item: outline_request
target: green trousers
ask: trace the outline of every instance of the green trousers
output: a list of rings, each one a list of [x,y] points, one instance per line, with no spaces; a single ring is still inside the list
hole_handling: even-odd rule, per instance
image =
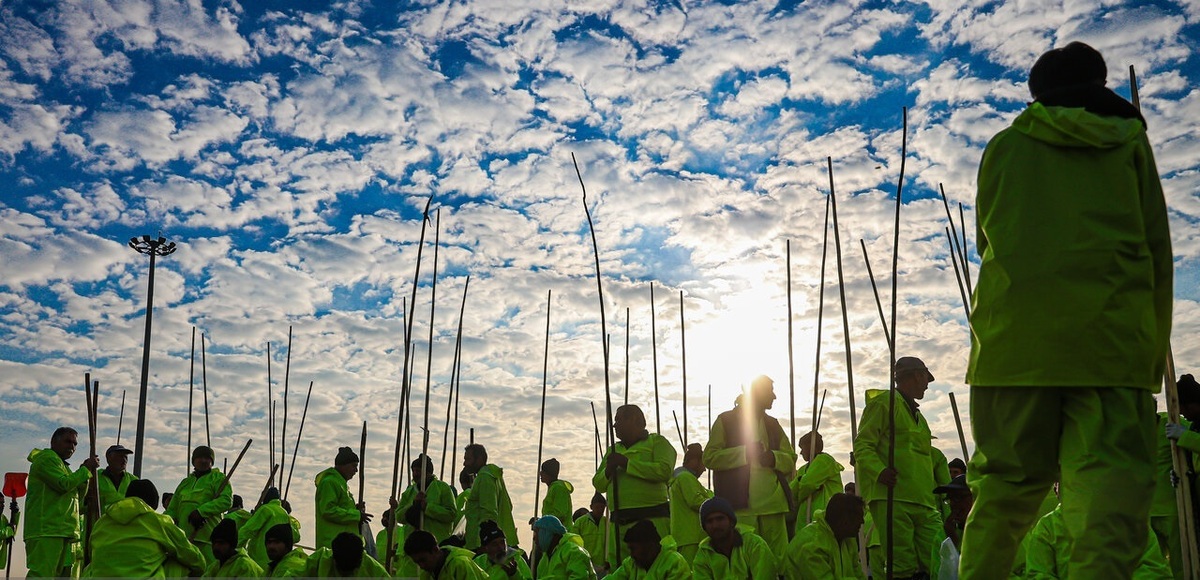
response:
[[[1152,530],[1164,555],[1169,562],[1174,578],[1183,579],[1182,550],[1178,514],[1171,515],[1151,516],[1150,522]]]
[[[971,387],[971,424],[976,445],[967,473],[975,501],[964,532],[959,578],[965,580],[1007,578],[1020,542],[1032,526],[1040,504],[1055,481],[1060,481],[1060,493],[1066,526],[1074,541],[1069,561],[1072,578],[1130,578],[1144,550],[1149,528],[1149,512],[1154,490],[1155,432],[1155,405],[1150,391],[1128,388],[1045,387]]]
[[[75,552],[74,548],[76,543],[73,539],[62,537],[43,537],[25,539],[26,553],[26,565],[28,569],[27,577],[33,578],[38,577],[50,578],[59,577],[76,578],[80,575],[75,572],[76,564]]]
[[[901,501],[894,501],[892,525],[893,529],[893,576],[902,578],[912,576],[922,571],[936,577],[937,570],[933,570],[931,562],[934,548],[940,545],[940,539],[944,538],[940,513],[934,507]],[[875,500],[868,503],[874,523],[878,526],[877,530],[880,541],[881,564],[885,564],[887,539],[887,502],[883,500]],[[882,568],[876,571],[872,562],[873,573],[886,575],[886,569]]]

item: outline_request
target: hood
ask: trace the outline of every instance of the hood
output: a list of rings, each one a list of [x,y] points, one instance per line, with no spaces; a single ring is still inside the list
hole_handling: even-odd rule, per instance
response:
[[[314,480],[317,485],[320,485],[323,479],[330,476],[341,478],[345,481],[340,472],[338,472],[336,468],[331,467],[317,474]]]
[[[476,474],[476,478],[486,475],[495,479],[498,480],[502,479],[503,473],[503,469],[493,464],[487,464],[479,470],[480,471]]]
[[[585,545],[583,538],[579,535],[574,533],[568,532],[562,536],[560,542],[569,542],[577,545],[584,549]]]
[[[137,518],[147,514],[152,514],[156,513],[146,502],[139,498],[133,497],[127,497],[112,504],[105,512],[105,516],[111,518],[116,522],[123,525],[127,525]]]
[[[557,480],[551,485],[560,485],[564,487],[569,493],[574,491],[574,486],[570,482],[563,480]]]
[[[35,461],[38,456],[42,454],[50,454],[58,457],[56,453],[52,449],[46,448],[47,449],[33,448],[27,456],[27,460],[31,463]]]
[[[1092,113],[1083,108],[1072,107],[1046,106],[1039,102],[1034,102],[1013,121],[1013,129],[1034,139],[1059,147],[1096,148],[1103,149],[1114,148],[1138,139],[1144,134],[1145,130],[1139,119],[1103,116]]]

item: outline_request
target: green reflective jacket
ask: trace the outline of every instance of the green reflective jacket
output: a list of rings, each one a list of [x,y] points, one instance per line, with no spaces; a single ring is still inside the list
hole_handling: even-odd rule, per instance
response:
[[[571,527],[573,510],[571,497],[574,487],[570,482],[559,479],[550,484],[542,501],[541,510],[542,515],[552,515],[557,517],[567,528]]]
[[[572,532],[563,535],[548,557],[544,554],[540,557],[537,568],[537,575],[539,580],[595,580],[597,576],[590,556],[584,548],[582,538]]]
[[[655,433],[649,433],[646,437],[627,447],[618,441],[606,452],[602,461],[592,480],[595,489],[605,493],[608,500],[609,508],[613,510],[655,506],[668,502],[667,484],[675,466],[677,452],[667,439]],[[619,498],[614,498],[612,483],[605,474],[609,457],[614,451],[628,458],[627,468],[619,475]]]
[[[394,529],[393,548],[394,555],[389,569],[394,578],[415,578],[419,576],[421,568],[404,552],[403,547],[405,541],[415,528],[405,525],[399,525]],[[387,537],[387,530],[385,526],[376,534],[376,545],[380,562],[386,565]]]
[[[1026,544],[1026,579],[1032,580],[1069,579],[1069,565],[1072,541],[1067,529],[1060,505],[1037,521],[1029,535]],[[1173,573],[1165,560],[1154,533],[1149,532],[1144,553],[1133,575],[1133,580],[1160,580],[1173,578]]]
[[[306,572],[307,562],[307,554],[300,548],[294,548],[279,561],[271,563],[265,571],[267,577],[304,577]]]
[[[1157,392],[1162,383],[1171,326],[1173,262],[1166,206],[1151,148],[1140,120],[1094,115],[1083,108],[1047,107],[1035,101],[989,142],[982,158],[977,181],[977,247],[982,261],[973,295],[970,321],[972,344],[966,382],[980,386],[1044,386],[1133,387]]]
[[[511,546],[518,546],[518,539],[512,513],[513,509],[512,503],[503,479],[503,470],[496,465],[487,464],[478,472],[470,490],[470,494],[464,506],[466,522],[465,540],[467,549],[475,549],[480,545],[479,528],[483,521],[495,521],[504,532],[507,543]]]
[[[223,563],[215,560],[209,564],[203,577],[222,578],[254,578],[263,577],[264,569],[250,557],[244,549],[238,548],[233,556]]]
[[[51,449],[32,449],[27,458],[31,464],[28,478],[23,537],[25,540],[44,537],[59,537],[80,539],[80,502],[91,474],[89,470],[81,466],[72,473],[69,469],[67,463]]]
[[[594,567],[599,568],[605,565],[607,557],[612,557],[611,553],[606,555],[609,535],[607,533],[609,522],[607,516],[601,516],[598,520],[594,520],[590,512],[575,521],[570,528],[571,532],[581,537],[585,549],[591,557]]]
[[[699,510],[705,500],[713,497],[713,492],[702,485],[695,474],[682,466],[675,469],[669,484],[670,510],[670,532],[678,546],[697,544],[706,536],[701,525]]]
[[[746,445],[741,443],[735,444],[735,434],[726,432],[726,422],[736,420],[753,422],[754,432],[746,435],[756,442],[761,443],[774,458],[774,467],[766,467],[760,464],[749,465],[748,507],[740,509],[736,501],[730,500],[739,514],[761,515],[786,513],[790,510],[787,482],[794,474],[797,455],[787,436],[781,430],[777,431],[778,442],[773,445],[768,432],[768,421],[777,426],[778,422],[761,411],[756,413],[739,404],[733,410],[722,413],[712,425],[710,436],[703,453],[704,464],[713,471],[714,491],[721,490],[722,472],[732,472],[746,467]]]
[[[96,474],[101,503],[100,513],[102,514],[107,510],[109,506],[118,501],[125,498],[127,489],[130,483],[138,479],[130,473],[126,471],[122,475],[120,483],[115,485],[111,478],[106,473],[102,470]]]
[[[835,494],[843,491],[841,476],[844,467],[830,455],[822,452],[817,454],[812,461],[800,467],[790,485],[790,490],[798,508],[795,533],[799,533],[807,524],[813,521],[809,515],[824,510],[830,498]],[[811,509],[808,502],[812,498]]]
[[[331,547],[333,539],[343,531],[361,537],[360,526],[361,515],[349,490],[348,482],[336,468],[332,467],[319,473],[315,479],[316,491],[315,495],[316,519],[315,548]]]
[[[89,577],[102,578],[162,578],[167,576],[164,567],[171,559],[185,569],[201,571],[206,567],[201,553],[187,538],[184,532],[165,515],[156,513],[141,498],[125,498],[113,504],[93,527],[91,539],[92,560],[84,575]]]
[[[853,579],[865,580],[865,575],[858,559],[858,543],[856,538],[847,538],[839,542],[825,519],[823,510],[814,514],[814,521],[799,531],[790,543],[781,563],[784,577],[789,580],[830,580]]]
[[[452,534],[454,525],[458,512],[453,489],[445,482],[434,478],[427,484],[426,495],[426,505],[424,513],[424,530],[431,532],[440,543]],[[420,490],[416,484],[410,484],[403,492],[394,513],[397,517],[397,522],[405,521],[404,515],[411,507]]]
[[[739,524],[736,528],[735,546],[729,558],[715,551],[711,546],[711,539],[707,537],[700,542],[696,556],[692,564],[693,577],[698,580],[759,579],[767,579],[776,578],[778,574],[778,565],[777,560],[764,540],[749,528]]]
[[[265,545],[265,533],[277,524],[291,524],[293,529],[293,542],[299,542],[301,537],[297,522],[282,507],[281,500],[276,499],[265,503],[257,508],[244,525],[238,527],[238,543],[245,546],[248,554],[260,567],[264,568],[268,566],[270,562]]]
[[[306,576],[312,578],[354,577],[359,578],[390,578],[383,565],[368,554],[364,553],[360,566],[350,574],[343,574],[337,568],[330,548],[321,548],[309,556],[306,563]]]
[[[212,530],[220,522],[223,514],[232,506],[232,488],[227,484],[217,493],[224,480],[224,475],[214,468],[198,478],[194,472],[181,481],[175,490],[171,503],[165,513],[170,516],[193,542],[207,544]],[[193,511],[198,511],[206,520],[204,526],[197,532],[188,521],[188,515]]]
[[[895,395],[895,465],[899,476],[894,495],[896,500],[937,508],[932,490],[935,488],[931,446],[932,437],[928,424],[919,410],[913,413],[902,394],[897,391]],[[853,445],[861,495],[866,502],[886,500],[887,488],[877,483],[877,478],[887,465],[889,433],[888,411],[890,395],[888,390],[867,390],[866,404],[860,420],[858,435]]]
[[[484,572],[474,561],[475,554],[469,550],[453,547],[443,547],[442,549],[446,556],[441,569],[436,577],[421,569],[420,578],[424,580],[486,580],[487,576]]]
[[[692,576],[692,571],[686,560],[677,550],[675,541],[669,536],[661,540],[661,551],[648,570],[643,570],[633,561],[632,557],[626,557],[621,566],[605,577],[612,580],[690,580]]]
[[[6,568],[8,558],[8,552],[11,541],[15,534],[15,526],[11,525],[6,516],[0,513],[0,569]]]
[[[523,552],[519,548],[509,547],[505,556],[498,562],[492,562],[486,553],[478,555],[474,559],[475,564],[481,568],[489,580],[532,580],[532,573],[528,564],[523,556]],[[502,565],[510,560],[515,562],[516,567],[514,575],[510,577]]]
[[[233,521],[239,531],[252,516],[251,512],[241,508],[229,511],[225,514],[223,519],[228,519]]]

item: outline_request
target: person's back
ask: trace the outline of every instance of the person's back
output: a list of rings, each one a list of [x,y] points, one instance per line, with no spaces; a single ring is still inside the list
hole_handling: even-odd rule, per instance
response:
[[[205,561],[199,550],[189,542],[183,531],[166,515],[159,514],[141,498],[128,497],[111,505],[104,516],[97,521],[92,531],[91,548],[94,556],[85,573],[87,577],[102,578],[124,577],[133,578],[159,578],[167,576],[163,566],[173,559],[185,570],[204,571]]]
[[[538,563],[537,572],[537,578],[547,580],[595,580],[597,576],[591,561],[591,557],[583,546],[583,540],[578,535],[571,533],[565,533],[561,538],[548,557],[544,554]]]
[[[1074,542],[1064,520],[1061,503],[1057,508],[1039,519],[1031,531],[1026,548],[1026,578],[1033,580],[1067,579],[1071,577],[1071,555]],[[1153,534],[1148,534],[1142,545],[1141,556],[1131,577],[1135,580],[1170,580],[1173,575]]]
[[[478,547],[478,530],[481,523],[488,520],[496,521],[504,532],[510,545],[517,545],[518,539],[512,513],[512,504],[503,479],[503,469],[493,464],[487,464],[477,473],[464,509],[467,520],[466,540],[468,548]]]
[[[280,524],[286,524],[291,525],[292,518],[283,508],[279,499],[271,499],[256,509],[246,524],[238,527],[239,545],[244,545],[251,558],[262,567],[267,567],[269,560],[263,540],[263,536],[268,529]],[[299,531],[293,527],[294,532],[294,541],[300,541]]]

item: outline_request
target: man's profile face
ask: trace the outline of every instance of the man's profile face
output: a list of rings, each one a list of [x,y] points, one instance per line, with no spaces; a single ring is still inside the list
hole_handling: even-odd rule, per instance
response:
[[[907,373],[901,376],[897,381],[897,389],[907,396],[915,400],[920,400],[924,397],[930,383],[928,370],[919,369]]]
[[[508,548],[506,538],[502,535],[485,544],[484,548],[489,557],[493,562],[497,561],[506,554]]]
[[[347,481],[353,478],[358,473],[359,467],[359,462],[354,461],[339,465],[334,467]]]
[[[702,523],[705,532],[714,540],[725,540],[731,535],[733,526],[732,521],[729,516],[722,512],[714,512],[706,517]]]
[[[644,417],[641,413],[634,409],[629,407],[623,407],[616,412],[613,425],[615,434],[619,440],[626,441],[630,441],[638,439],[646,429],[646,425]]]

